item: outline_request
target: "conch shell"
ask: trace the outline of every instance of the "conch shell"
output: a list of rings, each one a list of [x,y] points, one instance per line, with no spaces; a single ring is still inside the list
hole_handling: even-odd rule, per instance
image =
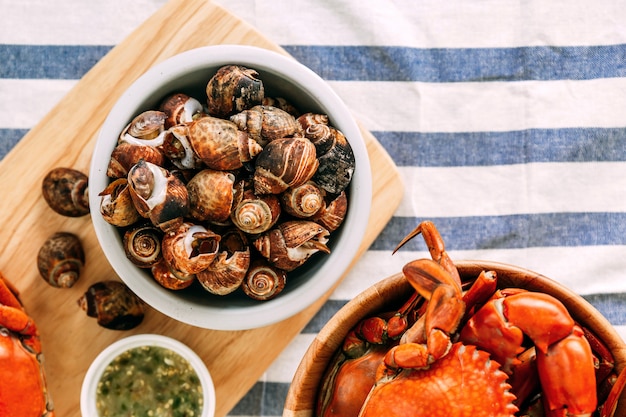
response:
[[[253,181],[256,194],[280,194],[290,187],[295,187],[308,181],[317,171],[319,164],[316,157],[315,146],[307,139],[302,137],[287,138],[277,139],[269,143],[257,157]]]
[[[293,136],[297,133],[303,133],[300,125],[292,115],[276,107],[268,106],[258,105],[230,117],[230,120],[236,124],[240,130],[245,131],[253,139],[263,147],[273,140],[276,139]]]
[[[151,271],[152,275],[156,282],[165,288],[172,290],[179,290],[184,289],[192,285],[195,279],[195,275],[185,275],[178,273],[170,268],[169,264],[162,257],[158,262],[151,266]]]
[[[162,141],[162,136],[165,130],[165,123],[167,116],[164,112],[153,110],[147,110],[136,116],[122,131],[119,138],[119,142],[126,142],[133,143],[138,140],[149,146],[159,146]]]
[[[245,132],[240,131],[234,123],[230,121],[208,116],[200,118],[189,124],[189,138],[192,146],[195,152],[198,156],[209,168],[217,170],[235,170],[241,168],[244,162],[249,162],[262,151],[261,146],[255,141],[249,138]]]
[[[106,328],[114,330],[128,330],[137,326],[143,321],[144,315],[144,306],[141,300],[123,283],[119,281],[108,280],[97,282],[91,285],[85,293],[78,301],[78,305],[86,312],[88,316],[96,318],[99,325]]]
[[[218,69],[214,75],[209,81],[206,88],[208,111],[210,115],[221,117],[226,117],[252,107],[261,103],[264,97],[264,87],[257,71],[240,65],[227,65]]]
[[[209,267],[218,253],[220,236],[200,225],[184,222],[175,230],[173,230],[165,235],[162,241],[162,249],[163,257],[172,269],[186,275],[196,274],[201,271]]]
[[[164,165],[165,159],[163,154],[159,148],[147,144],[143,144],[139,142],[129,142],[123,141],[116,146],[112,152],[107,169],[107,176],[111,178],[123,178],[127,176],[130,169],[141,160],[155,164],[160,166]]]
[[[280,195],[281,203],[284,210],[292,216],[300,218],[307,218],[312,216],[318,212],[325,204],[324,200],[325,192],[312,181],[307,181],[307,182],[296,187],[289,188]]]
[[[150,268],[162,259],[161,244],[163,236],[162,231],[152,224],[143,224],[125,231],[123,238],[123,243],[126,256],[133,264],[140,268]]]
[[[128,182],[132,200],[140,215],[151,220],[153,224],[165,231],[181,224],[184,216],[188,213],[189,207],[188,194],[185,185],[179,178],[163,168],[148,162],[141,160],[129,171]]]
[[[198,221],[207,221],[217,223],[222,223],[228,220],[230,216],[234,199],[234,193],[235,175],[227,171],[220,171],[209,169],[204,169],[196,174],[187,184],[187,188],[190,202],[190,207],[189,216]]]
[[[348,200],[345,191],[342,191],[338,196],[334,196],[334,198],[325,198],[324,201],[323,207],[309,219],[321,225],[331,232],[336,231],[343,222],[347,213],[348,205]]]
[[[325,149],[317,153],[319,163],[319,167],[312,179],[317,183],[317,184],[331,194],[339,194],[347,188],[351,181],[355,168],[355,157],[352,148],[344,134],[336,128],[329,127],[333,139],[331,145],[324,143]],[[319,149],[317,145],[315,149]]]
[[[289,221],[279,224],[253,241],[253,244],[260,254],[268,260],[273,265],[286,271],[291,271],[303,264],[309,257],[318,252],[330,253],[330,249],[326,245],[328,238],[329,232],[320,225],[311,221],[302,220],[298,221]]]
[[[142,218],[137,211],[131,197],[127,179],[125,178],[118,178],[110,183],[99,195],[101,198],[100,211],[104,220],[112,225],[120,227],[125,227],[133,224]]]
[[[236,229],[231,229],[222,234],[220,242],[219,253],[210,266],[196,275],[198,280],[203,287],[212,294],[221,295],[225,295],[231,293],[239,288],[248,270],[250,263],[250,249],[245,235],[240,231]]]
[[[193,149],[190,142],[188,126],[184,123],[170,127],[165,133],[163,143],[160,149],[166,158],[175,166],[180,169],[187,170],[198,169],[202,167],[202,162]]]

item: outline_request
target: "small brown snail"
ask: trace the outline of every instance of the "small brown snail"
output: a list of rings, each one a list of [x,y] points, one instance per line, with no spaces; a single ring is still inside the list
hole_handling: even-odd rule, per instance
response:
[[[81,269],[84,265],[85,260],[84,253],[80,240],[74,234],[66,232],[58,232],[49,237],[44,243],[38,252],[37,263],[38,269],[40,274],[45,281],[52,286],[62,288],[69,288],[73,286],[79,278]]]
[[[88,177],[84,173],[71,168],[59,167],[51,170],[44,178],[42,184],[42,194],[49,207],[59,214],[70,217],[77,217],[85,215],[89,213],[88,187]]]
[[[144,317],[144,309],[142,301],[123,283],[118,281],[109,280],[97,282],[89,287],[85,294],[78,301],[78,305],[86,312],[88,316],[96,318],[99,325],[106,328],[114,330],[128,330],[133,328],[140,324]]]

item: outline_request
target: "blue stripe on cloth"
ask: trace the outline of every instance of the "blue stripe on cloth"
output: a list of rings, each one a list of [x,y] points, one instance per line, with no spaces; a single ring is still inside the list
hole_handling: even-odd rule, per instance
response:
[[[0,45],[0,78],[37,79],[79,79],[88,71],[107,53],[111,50],[113,46],[99,45]]]
[[[508,48],[464,48],[452,49],[442,48],[424,49],[404,47],[358,46],[312,46],[284,45],[284,49],[297,59],[327,80],[348,81],[405,81],[438,82],[505,81],[572,79],[578,80],[619,77],[626,76],[626,44],[613,45],[562,47],[545,46]]]
[[[423,49],[417,48],[385,46],[314,46],[284,45],[285,50],[327,80],[350,81],[408,81],[441,82],[497,81],[548,80],[569,79],[578,80],[619,77],[626,76],[626,44],[613,45],[563,47],[467,48],[450,49],[444,48]],[[79,79],[113,47],[108,45],[0,45],[0,78],[67,79]]]
[[[495,132],[470,132],[436,133],[377,131],[371,132],[386,150],[398,166],[446,167],[467,166],[482,166],[516,164],[539,162],[591,162],[626,161],[626,128],[582,128],[532,129],[517,131]],[[461,150],[455,152],[441,151],[446,149],[451,150]]]
[[[428,218],[434,222],[446,243],[447,250],[513,249],[536,247],[619,245],[626,245],[626,213],[581,213],[562,213],[516,214],[513,215]],[[423,220],[413,217],[393,217],[369,249],[374,250],[392,250],[397,246],[399,236],[405,236]],[[413,239],[400,250],[426,250],[424,242],[420,239]]]
[[[229,415],[238,416],[281,416],[283,413],[283,409],[289,388],[290,384],[286,383],[272,382],[263,382],[259,381],[247,392],[229,413]]]
[[[27,129],[0,129],[0,160],[4,158],[6,155],[18,142],[28,131]]]

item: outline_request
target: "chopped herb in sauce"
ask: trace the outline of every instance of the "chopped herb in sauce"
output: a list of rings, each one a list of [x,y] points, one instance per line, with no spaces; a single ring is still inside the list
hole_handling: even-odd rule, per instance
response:
[[[202,388],[198,376],[188,361],[178,354],[166,348],[151,346],[143,346],[128,350],[117,357],[107,366],[98,384],[96,400],[99,417],[149,416],[158,417],[196,417],[201,415],[203,404]]]

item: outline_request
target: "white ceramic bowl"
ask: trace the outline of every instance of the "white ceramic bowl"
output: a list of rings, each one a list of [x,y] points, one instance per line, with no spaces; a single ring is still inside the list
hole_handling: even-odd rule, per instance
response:
[[[87,372],[82,385],[80,400],[81,415],[94,417],[98,415],[96,407],[96,391],[98,383],[107,366],[118,356],[128,350],[143,346],[153,346],[165,348],[177,353],[189,362],[199,377],[202,387],[204,406],[200,417],[213,417],[215,413],[216,396],[212,379],[208,370],[200,357],[186,345],[174,339],[165,336],[154,334],[139,334],[121,339],[110,345],[101,352],[92,363]]]
[[[89,176],[91,217],[99,243],[112,267],[129,288],[153,308],[179,321],[200,327],[221,330],[240,330],[260,327],[278,322],[298,313],[326,293],[347,270],[361,243],[368,223],[372,196],[371,185],[371,174],[367,150],[359,129],[349,110],[328,84],[313,72],[289,57],[261,48],[236,45],[221,45],[200,48],[181,53],[154,66],[129,87],[114,106],[103,125],[93,153]],[[206,83],[219,67],[229,64],[238,64],[256,69],[265,85],[266,96],[283,97],[290,101],[302,111],[312,111],[328,114],[331,124],[343,132],[349,140],[356,159],[356,167],[349,189],[349,210],[343,225],[330,236],[331,255],[318,256],[290,274],[284,291],[272,300],[260,302],[231,294],[225,297],[215,296],[203,291],[173,291],[163,288],[150,277],[148,272],[138,269],[126,258],[118,230],[103,219],[99,211],[100,201],[99,193],[110,182],[106,175],[107,164],[120,132],[132,118],[142,111],[155,108],[167,94],[181,90],[204,101]]]

